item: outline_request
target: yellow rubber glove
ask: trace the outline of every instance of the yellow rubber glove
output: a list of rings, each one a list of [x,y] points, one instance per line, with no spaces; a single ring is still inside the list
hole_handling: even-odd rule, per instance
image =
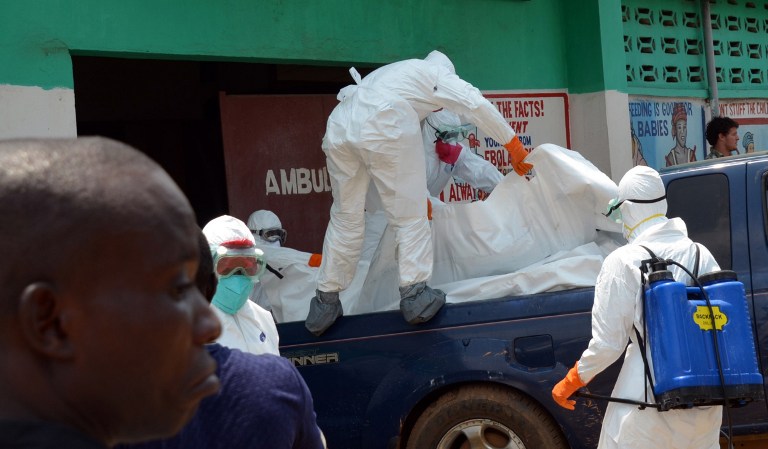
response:
[[[565,378],[555,385],[552,391],[552,396],[556,403],[562,407],[571,410],[575,410],[575,400],[569,400],[568,398],[579,389],[585,386],[578,373],[578,362],[569,370]]]
[[[514,170],[518,175],[522,176],[529,172],[533,167],[533,165],[528,163],[523,162],[528,155],[529,154],[517,136],[515,136],[507,143],[504,146],[510,154],[512,162],[512,166]]]

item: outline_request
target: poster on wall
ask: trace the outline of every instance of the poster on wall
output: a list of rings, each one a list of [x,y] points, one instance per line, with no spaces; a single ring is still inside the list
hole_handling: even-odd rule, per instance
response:
[[[546,92],[518,93],[493,91],[482,93],[498,109],[514,130],[528,151],[543,143],[552,143],[570,149],[568,106],[567,94],[563,92]],[[503,146],[504,142],[497,142],[477,127],[472,127],[465,143],[477,156],[485,159],[505,174],[512,170],[509,154]],[[469,202],[483,199],[488,195],[474,188],[458,177],[454,177],[439,196],[442,201],[450,203]]]
[[[726,116],[736,121],[739,125],[738,132],[739,138],[737,150],[731,154],[743,154],[758,151],[764,151],[768,150],[768,100],[764,99],[743,99],[739,100],[722,101],[719,105],[719,110],[720,116]]]
[[[332,200],[330,181],[326,166],[325,156],[321,149],[321,141],[324,134],[327,118],[337,101],[334,95],[229,95],[221,92],[220,101],[222,132],[229,207],[229,214],[245,222],[253,211],[263,209],[270,210],[278,216],[282,225],[288,232],[286,246],[308,252],[321,252]]]
[[[705,134],[705,110],[703,101],[695,100],[676,100],[630,97],[629,108],[631,129],[633,165],[646,165],[658,170],[665,167],[704,159],[707,149]]]

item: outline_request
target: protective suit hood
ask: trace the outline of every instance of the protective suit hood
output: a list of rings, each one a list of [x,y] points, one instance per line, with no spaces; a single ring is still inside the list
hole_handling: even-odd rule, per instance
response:
[[[273,228],[282,228],[281,221],[275,213],[269,210],[257,210],[250,215],[247,222],[248,228],[253,232],[258,232],[259,230]]]
[[[255,244],[253,236],[247,226],[240,220],[234,217],[227,215],[223,215],[208,222],[202,230],[209,243],[212,253],[223,243],[236,242]]]
[[[267,246],[280,247],[281,245],[279,241],[273,241],[271,242],[264,239],[259,235],[259,231],[267,229],[282,229],[282,225],[278,216],[273,212],[269,210],[256,210],[248,217],[247,225],[251,232],[255,241],[261,246]]]
[[[618,202],[623,201],[620,208],[623,224],[623,235],[630,243],[647,228],[662,221],[666,220],[667,202],[665,198],[666,192],[664,185],[657,171],[647,166],[636,166],[629,170],[622,178],[618,185]],[[645,203],[636,202],[631,200],[657,201]]]
[[[424,59],[425,61],[445,67],[453,74],[456,74],[455,67],[451,61],[446,55],[439,51],[433,50]]]

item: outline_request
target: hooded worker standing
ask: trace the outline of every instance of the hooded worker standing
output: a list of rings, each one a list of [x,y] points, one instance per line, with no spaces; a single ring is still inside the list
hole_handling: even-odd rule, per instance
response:
[[[636,166],[627,172],[618,185],[618,197],[611,205],[608,216],[623,221],[623,234],[629,243],[613,252],[605,259],[597,278],[592,316],[592,337],[587,348],[565,378],[554,387],[552,394],[555,401],[564,408],[573,410],[576,402],[568,398],[614,362],[626,350],[624,361],[611,397],[654,403],[652,388],[646,385],[644,365],[635,330],[645,339],[643,317],[643,292],[639,268],[642,261],[650,258],[647,248],[660,258],[674,260],[694,272],[698,248],[699,262],[698,273],[720,270],[718,265],[708,249],[688,238],[686,224],[679,218],[668,219],[665,187],[657,172],[647,166]],[[607,407],[597,449],[646,449],[652,447],[671,449],[717,449],[722,415],[722,406],[698,407],[687,409],[674,409],[661,412],[654,408],[641,409],[636,405],[610,402]],[[671,271],[675,279],[690,285],[692,280],[679,266],[671,265],[666,269]]]
[[[279,355],[279,337],[274,319],[271,313],[249,299],[252,294],[253,288],[264,271],[265,263],[263,252],[255,246],[254,238],[245,223],[232,216],[223,215],[208,222],[202,230],[209,243],[214,261],[214,269],[218,282],[211,306],[222,324],[222,334],[216,342],[228,347],[256,354],[268,353]]]
[[[514,169],[522,176],[532,167],[523,161],[528,154],[510,126],[494,105],[482,96],[479,90],[457,76],[451,61],[441,52],[433,51],[424,59],[412,59],[396,62],[377,69],[362,79],[354,68],[349,70],[356,84],[342,88],[337,97],[340,101],[329,117],[322,147],[326,155],[333,196],[330,218],[325,237],[316,296],[312,298],[305,325],[313,334],[320,335],[343,313],[339,295],[353,279],[363,244],[365,198],[371,180],[380,197],[389,223],[394,228],[397,259],[399,266],[400,308],[406,321],[412,324],[429,321],[445,303],[445,294],[426,286],[432,271],[432,246],[427,214],[427,188],[425,178],[425,164],[420,123],[430,112],[445,108],[464,116],[506,147],[510,154]]]

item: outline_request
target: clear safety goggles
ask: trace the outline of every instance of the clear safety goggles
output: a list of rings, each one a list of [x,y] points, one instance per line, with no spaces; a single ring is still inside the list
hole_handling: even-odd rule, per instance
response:
[[[435,130],[435,137],[445,142],[452,143],[456,143],[466,139],[473,127],[471,124],[464,124],[456,126],[452,125],[446,125],[442,124],[438,126],[432,124],[428,118],[426,122],[431,128]]]
[[[603,215],[607,217],[617,223],[622,223],[622,216],[621,212],[620,207],[625,201],[636,203],[644,203],[642,204],[654,203],[666,199],[666,195],[653,199],[649,200],[636,199],[632,199],[620,200],[617,198],[610,200],[605,213]]]
[[[435,134],[436,138],[446,142],[454,143],[459,142],[467,138],[468,134],[469,134],[471,125],[461,125],[457,126],[442,126],[436,129]]]
[[[275,242],[279,240],[283,246],[287,236],[287,231],[281,228],[269,228],[257,231],[259,236],[266,241],[271,242]]]
[[[468,131],[463,129],[450,129],[452,130],[436,131],[435,134],[436,138],[441,140],[445,142],[458,142],[466,138],[468,134]]]
[[[236,274],[240,274],[254,279],[258,279],[265,269],[266,265],[263,253],[260,249],[254,247],[238,248],[228,247],[223,245],[218,247],[214,256],[214,269],[218,278],[225,278]]]

